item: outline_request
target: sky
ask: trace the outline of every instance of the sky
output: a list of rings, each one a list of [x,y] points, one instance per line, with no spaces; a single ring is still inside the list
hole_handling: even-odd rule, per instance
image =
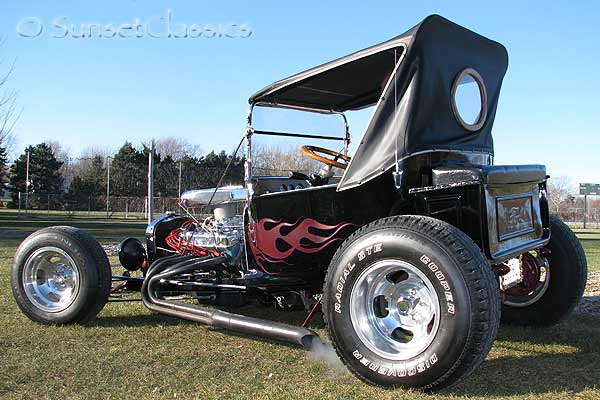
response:
[[[244,131],[249,96],[272,82],[308,68],[386,40],[405,31],[434,12],[501,43],[508,49],[509,61],[494,126],[495,164],[546,164],[551,175],[567,175],[575,182],[600,182],[600,78],[600,23],[600,2],[588,1],[417,1],[310,1],[294,2],[272,1],[109,1],[80,3],[73,1],[50,2],[32,1],[5,1],[0,16],[0,36],[4,42],[0,50],[0,73],[15,63],[7,86],[17,92],[22,114],[16,126],[17,154],[26,146],[50,139],[58,141],[76,157],[82,150],[92,147],[118,149],[127,139],[138,145],[154,137],[181,136],[205,150],[234,150]],[[369,116],[364,112],[351,118],[351,132],[357,142]],[[136,31],[125,28],[116,33],[115,27],[139,24]],[[180,38],[185,25],[195,37]],[[93,37],[80,37],[92,25]],[[167,37],[166,20],[171,20],[171,37]]]

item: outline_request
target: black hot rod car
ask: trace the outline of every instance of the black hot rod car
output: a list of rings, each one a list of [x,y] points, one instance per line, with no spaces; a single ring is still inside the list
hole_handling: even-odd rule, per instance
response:
[[[247,129],[240,145],[247,144],[245,185],[187,191],[180,197],[183,210],[209,206],[213,216],[200,219],[189,213],[162,215],[147,226],[145,245],[136,239],[127,239],[118,246],[120,262],[127,272],[114,277],[105,252],[90,234],[71,227],[51,227],[32,234],[18,248],[12,272],[12,285],[17,304],[31,320],[51,324],[84,323],[95,317],[109,299],[121,291],[140,291],[144,304],[153,311],[243,333],[297,343],[309,347],[318,337],[305,327],[318,307],[322,307],[327,333],[340,358],[352,373],[368,383],[391,387],[417,387],[433,391],[464,379],[486,358],[501,322],[531,325],[553,324],[569,313],[580,300],[585,286],[587,266],[582,247],[567,226],[549,214],[545,167],[541,165],[498,166],[493,164],[492,126],[508,59],[505,47],[434,14],[398,37],[278,81],[251,96]],[[259,107],[289,108],[306,112],[338,115],[375,105],[372,116],[352,158],[348,157],[349,129],[340,137],[254,129],[251,114]],[[252,140],[260,135],[341,141],[341,152],[305,145],[301,152],[323,163],[321,171],[310,175],[293,171],[284,176],[253,176]],[[283,309],[302,308],[308,313],[304,324],[297,326],[232,313],[231,309],[250,303]],[[341,176],[334,174],[334,167],[344,170]],[[463,102],[470,93],[475,102]]]

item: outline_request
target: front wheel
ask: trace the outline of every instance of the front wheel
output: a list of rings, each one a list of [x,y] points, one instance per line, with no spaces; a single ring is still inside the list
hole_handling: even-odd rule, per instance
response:
[[[435,390],[455,384],[469,375],[483,360],[488,353],[496,336],[500,314],[499,292],[496,278],[480,249],[460,230],[439,220],[418,216],[397,216],[376,221],[358,230],[345,241],[332,259],[324,286],[324,316],[328,333],[336,351],[351,372],[367,383],[388,387],[401,387]]]
[[[98,242],[89,234],[79,229],[70,227],[51,227],[36,232],[27,238],[18,248],[12,270],[12,288],[15,299],[22,312],[32,320],[41,323],[54,324],[85,323],[95,317],[107,301],[111,286],[111,271],[107,256]]]

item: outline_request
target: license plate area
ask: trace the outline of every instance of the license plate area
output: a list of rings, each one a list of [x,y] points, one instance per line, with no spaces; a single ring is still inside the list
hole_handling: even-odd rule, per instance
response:
[[[516,237],[535,231],[533,217],[533,205],[532,192],[501,196],[496,197],[497,227],[498,240],[501,242]]]
[[[545,233],[540,205],[541,187],[539,183],[524,183],[489,185],[484,185],[484,191],[487,219],[487,251],[489,259],[496,262],[508,259],[530,249],[544,245],[547,241],[549,235]]]

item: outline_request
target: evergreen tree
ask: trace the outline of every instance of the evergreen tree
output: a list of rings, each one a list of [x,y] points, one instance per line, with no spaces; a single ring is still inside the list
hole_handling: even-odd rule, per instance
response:
[[[111,169],[111,195],[129,197],[141,197],[146,194],[147,186],[147,156],[133,147],[130,142],[126,142],[114,157],[110,167]]]
[[[52,150],[46,143],[42,143],[35,146],[28,146],[25,151],[12,165],[10,171],[10,182],[12,189],[12,205],[15,206],[18,200],[18,192],[25,192],[41,194],[54,194],[63,192],[63,179],[60,173],[60,169],[63,163],[57,160]],[[29,153],[29,178],[30,184],[28,189],[26,185],[27,157],[27,153]],[[36,206],[34,200],[32,200],[32,206]]]
[[[157,155],[155,159],[155,171],[154,190],[156,196],[169,197],[176,197],[178,194],[178,179],[179,163],[176,163],[170,155],[168,155],[164,158]]]
[[[73,177],[69,190],[70,194],[77,196],[81,195],[86,196],[98,196],[106,194],[106,169],[104,165],[104,159],[100,156],[96,156],[91,160],[90,164],[77,175]]]
[[[217,154],[213,151],[200,159],[198,165],[203,174],[203,183],[204,187],[213,187],[217,185],[229,162],[231,161],[231,165],[226,177],[222,183],[223,185],[236,184],[242,183],[244,179],[244,159],[238,156],[237,156],[232,161],[233,155],[228,155],[224,150]]]

